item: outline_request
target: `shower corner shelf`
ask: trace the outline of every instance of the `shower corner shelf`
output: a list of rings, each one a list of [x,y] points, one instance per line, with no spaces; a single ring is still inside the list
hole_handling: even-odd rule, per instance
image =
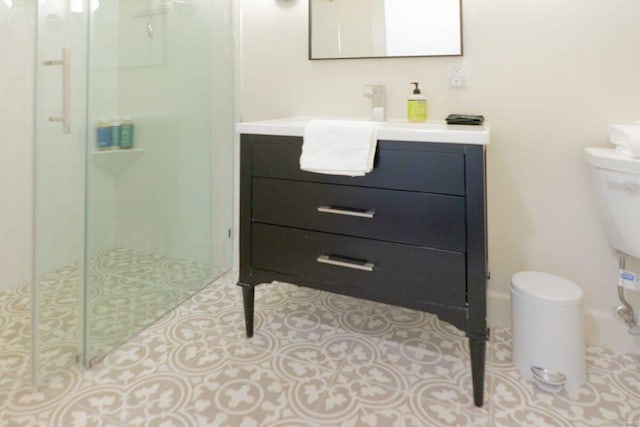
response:
[[[117,177],[125,171],[129,166],[140,158],[146,151],[147,149],[133,148],[131,149],[124,149],[101,151],[96,151],[92,153],[92,162],[113,177]]]

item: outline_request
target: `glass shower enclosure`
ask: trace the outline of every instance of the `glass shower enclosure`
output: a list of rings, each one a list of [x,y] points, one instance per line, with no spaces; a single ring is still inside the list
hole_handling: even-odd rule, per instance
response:
[[[35,114],[33,242],[33,277],[31,291],[31,377],[41,379],[79,361],[89,366],[231,268],[232,186],[234,102],[231,14],[231,0],[177,0],[39,0],[36,15]]]

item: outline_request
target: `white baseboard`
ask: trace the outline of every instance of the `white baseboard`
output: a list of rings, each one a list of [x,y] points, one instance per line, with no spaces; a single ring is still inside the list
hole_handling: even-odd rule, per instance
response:
[[[609,348],[618,352],[625,353],[640,353],[640,336],[636,336],[628,334],[626,325],[615,319],[612,312],[590,309],[586,309],[584,315],[585,339],[587,344],[590,345]],[[487,304],[488,322],[490,326],[505,327],[511,327],[511,307],[509,294],[489,290],[487,297]]]

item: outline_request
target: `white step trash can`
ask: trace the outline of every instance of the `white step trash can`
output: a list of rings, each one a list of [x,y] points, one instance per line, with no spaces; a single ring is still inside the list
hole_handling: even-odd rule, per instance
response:
[[[548,273],[533,271],[523,271],[515,274],[511,281],[512,330],[513,342],[513,362],[524,377],[530,379],[544,390],[556,392],[564,388],[571,388],[581,385],[586,380],[585,353],[582,308],[583,291],[574,283],[564,278]]]

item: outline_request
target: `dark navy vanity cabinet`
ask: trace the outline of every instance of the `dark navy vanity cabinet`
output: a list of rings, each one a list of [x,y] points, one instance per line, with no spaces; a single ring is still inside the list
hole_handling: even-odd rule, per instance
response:
[[[302,137],[243,134],[241,139],[240,202],[240,275],[238,285],[242,286],[247,336],[253,336],[254,287],[261,283],[280,281],[429,312],[466,332],[469,341],[475,405],[482,406],[483,396],[485,345],[488,334],[486,320],[487,244],[486,240],[485,145],[389,141],[379,140],[373,171],[362,177],[347,177],[304,172],[299,169]]]

